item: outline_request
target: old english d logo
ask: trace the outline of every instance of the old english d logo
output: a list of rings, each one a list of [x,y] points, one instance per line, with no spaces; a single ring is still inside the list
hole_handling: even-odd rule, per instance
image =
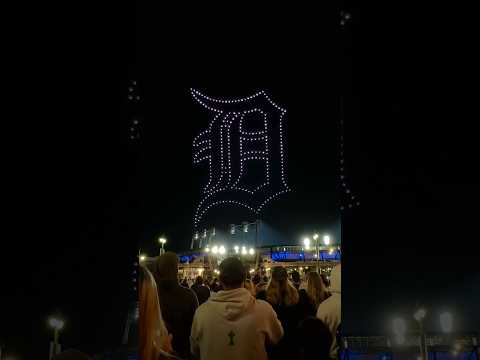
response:
[[[203,197],[195,210],[194,223],[196,230],[210,208],[220,205],[240,206],[246,208],[256,215],[272,200],[290,190],[287,184],[285,167],[283,123],[286,111],[277,105],[262,91],[248,97],[228,100],[213,99],[192,88],[191,92],[194,99],[211,113],[212,118],[207,128],[194,139],[193,146],[193,158],[194,164],[202,164],[206,166],[208,174],[203,191]]]

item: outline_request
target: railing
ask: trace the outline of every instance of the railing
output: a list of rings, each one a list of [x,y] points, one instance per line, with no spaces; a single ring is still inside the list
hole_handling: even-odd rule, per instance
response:
[[[384,360],[397,359],[417,359],[419,355],[420,337],[418,334],[410,334],[405,337],[405,341],[401,344],[397,344],[387,336],[348,336],[342,338],[341,359],[359,360],[362,359],[380,359]],[[436,360],[451,359],[480,360],[478,341],[480,337],[478,333],[470,333],[468,334],[427,334],[426,338],[428,354],[428,360]]]

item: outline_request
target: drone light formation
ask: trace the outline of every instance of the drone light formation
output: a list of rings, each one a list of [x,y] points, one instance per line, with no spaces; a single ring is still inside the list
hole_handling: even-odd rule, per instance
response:
[[[260,214],[267,204],[279,196],[290,191],[286,178],[284,146],[283,123],[286,111],[272,101],[263,90],[248,97],[224,100],[209,97],[192,88],[190,93],[197,102],[212,114],[212,119],[205,130],[195,137],[193,144],[193,164],[205,164],[208,170],[208,178],[203,189],[203,195],[195,211],[194,218],[194,232],[198,228],[208,211],[214,207],[225,205],[243,207],[256,216]],[[249,166],[251,164],[261,164],[262,176],[255,176],[256,183],[252,185],[244,179],[249,173]],[[249,129],[249,124],[255,125],[255,130]]]

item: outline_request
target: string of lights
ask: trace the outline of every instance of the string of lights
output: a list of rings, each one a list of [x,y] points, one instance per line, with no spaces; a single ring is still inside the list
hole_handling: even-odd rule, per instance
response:
[[[131,142],[136,142],[140,139],[141,135],[141,124],[140,117],[137,115],[138,111],[138,107],[141,99],[138,87],[138,84],[136,80],[132,80],[129,84],[127,94],[127,99],[129,104],[132,109],[132,115],[129,120],[129,126],[128,137]]]
[[[342,211],[360,206],[360,202],[357,196],[353,194],[347,172],[347,166],[345,156],[345,128],[344,99],[342,95],[340,99],[340,129],[339,154],[340,152],[339,161],[339,179],[341,187],[341,193],[340,210]],[[345,31],[347,23],[351,20],[351,14],[346,11],[340,11],[340,28]]]

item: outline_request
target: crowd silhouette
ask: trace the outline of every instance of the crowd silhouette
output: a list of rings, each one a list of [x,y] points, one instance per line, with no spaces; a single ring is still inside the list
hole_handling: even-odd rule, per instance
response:
[[[229,257],[221,262],[218,277],[207,279],[201,276],[179,279],[178,268],[178,256],[172,252],[166,252],[147,268],[142,265],[139,278],[139,359],[144,360],[175,359],[194,360],[257,360],[271,360],[338,359],[338,345],[336,340],[341,322],[341,265],[334,266],[329,279],[312,270],[302,274],[295,271],[289,274],[283,266],[272,267],[270,277],[256,273],[251,277],[242,261],[235,257]]]

